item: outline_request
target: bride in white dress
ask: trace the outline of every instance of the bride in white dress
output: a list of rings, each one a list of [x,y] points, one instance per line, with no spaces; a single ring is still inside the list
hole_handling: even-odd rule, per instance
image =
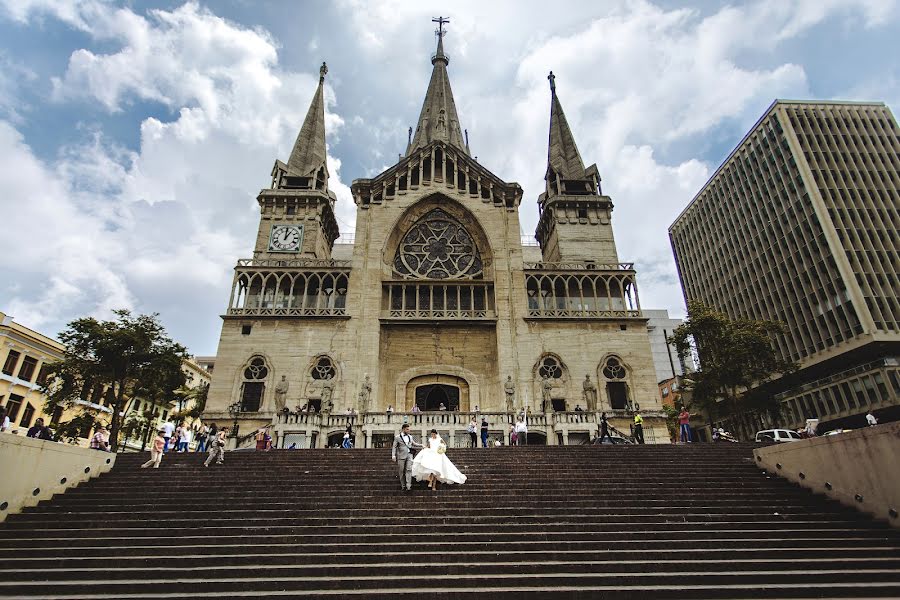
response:
[[[416,455],[412,467],[412,476],[419,481],[428,480],[430,489],[435,490],[437,482],[463,484],[468,478],[458,470],[446,455],[446,445],[438,434],[436,430],[432,429],[431,434],[423,450]]]

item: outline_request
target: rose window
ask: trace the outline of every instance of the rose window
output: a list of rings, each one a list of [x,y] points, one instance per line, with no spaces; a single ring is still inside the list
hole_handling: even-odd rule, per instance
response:
[[[322,357],[317,360],[311,371],[311,375],[313,379],[320,380],[334,378],[336,374],[336,370],[333,363],[329,357]]]
[[[541,361],[538,371],[539,376],[542,378],[546,377],[554,379],[560,379],[562,376],[562,367],[558,359],[553,356],[546,356]]]
[[[249,365],[244,369],[244,378],[247,380],[262,380],[267,377],[268,371],[263,358],[259,357],[253,357],[251,360]]]
[[[451,279],[478,278],[483,272],[483,263],[479,252],[471,236],[459,222],[441,209],[435,209],[428,213],[407,232],[401,242],[393,263],[394,269],[398,274],[407,277],[438,279]]]
[[[607,358],[606,364],[603,370],[603,373],[606,378],[610,380],[616,380],[625,379],[626,373],[624,366],[614,357]]]

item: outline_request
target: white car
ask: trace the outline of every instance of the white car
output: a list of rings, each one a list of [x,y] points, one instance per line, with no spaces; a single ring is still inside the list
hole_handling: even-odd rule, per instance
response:
[[[766,441],[775,442],[787,442],[800,441],[802,438],[797,432],[786,429],[771,429],[769,430],[763,430],[756,433],[755,440],[757,442],[762,442]]]

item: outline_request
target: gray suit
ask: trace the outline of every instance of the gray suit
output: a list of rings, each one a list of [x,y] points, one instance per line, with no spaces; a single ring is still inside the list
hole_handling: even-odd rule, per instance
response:
[[[396,460],[398,464],[398,476],[400,480],[401,489],[411,490],[412,482],[412,466],[413,460],[412,449],[423,449],[422,445],[416,442],[411,434],[407,434],[404,440],[402,434],[395,435],[395,437],[392,447],[392,460]]]

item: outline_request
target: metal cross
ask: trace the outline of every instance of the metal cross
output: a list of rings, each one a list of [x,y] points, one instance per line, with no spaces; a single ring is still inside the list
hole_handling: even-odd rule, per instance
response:
[[[442,38],[445,33],[443,30],[443,25],[449,22],[449,18],[445,18],[441,16],[436,18],[432,18],[432,22],[439,23],[439,28],[436,32],[437,36]]]

